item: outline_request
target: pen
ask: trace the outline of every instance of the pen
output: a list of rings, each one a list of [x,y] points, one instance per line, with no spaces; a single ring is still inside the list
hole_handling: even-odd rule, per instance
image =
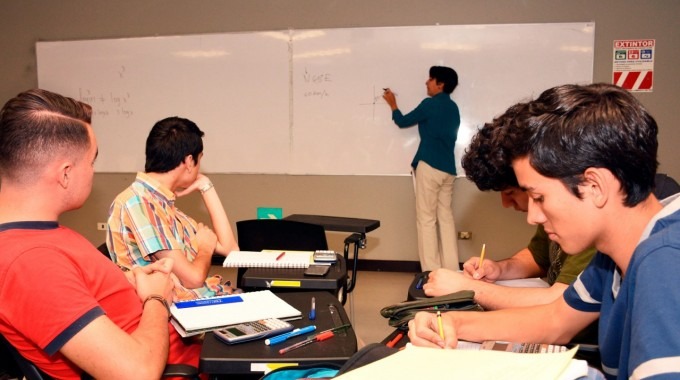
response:
[[[439,336],[440,334],[441,339],[445,339],[444,336],[443,326],[442,322],[441,313],[438,309],[437,312],[437,317]]]
[[[386,346],[392,348],[403,338],[404,334],[405,333],[400,331],[394,338],[387,343],[386,342]]]
[[[301,328],[297,328],[289,332],[272,337],[265,340],[265,345],[272,345],[280,343],[292,337],[308,333],[316,330],[316,325],[311,325]]]
[[[312,297],[311,300],[311,308],[308,316],[310,320],[314,320],[316,316],[315,299],[315,297]]]
[[[313,337],[294,344],[279,350],[279,354],[284,354],[295,349],[308,345],[315,342],[320,342],[329,339],[335,335],[332,331],[328,331],[323,333],[318,334]]]
[[[276,257],[276,261],[278,261],[285,255],[285,251],[283,252],[282,252]]]
[[[480,259],[478,265],[478,269],[481,268],[484,260],[485,254],[485,244],[483,244],[480,256]]]

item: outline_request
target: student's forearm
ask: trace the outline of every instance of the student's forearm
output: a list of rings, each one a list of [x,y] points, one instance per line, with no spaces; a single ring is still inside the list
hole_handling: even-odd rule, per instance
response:
[[[131,335],[139,344],[143,351],[145,358],[141,361],[149,367],[148,370],[157,375],[152,377],[158,378],[162,372],[166,364],[169,348],[168,320],[169,316],[168,311],[162,302],[156,299],[149,299],[145,302],[139,325]],[[147,378],[138,374],[136,375],[140,378]]]
[[[178,277],[182,283],[186,288],[198,288],[203,286],[208,275],[212,262],[212,253],[204,252],[199,251],[198,255],[194,259],[190,264],[192,268],[189,272],[181,275],[178,272]]]
[[[523,278],[538,277],[543,276],[543,270],[536,263],[528,248],[525,248],[509,258],[497,262],[501,270],[501,274],[498,280],[507,280]]]
[[[548,305],[536,306],[537,307],[507,309],[490,312],[453,312],[451,316],[456,330],[458,339],[477,342],[488,340],[496,340],[522,342],[565,343],[569,340],[564,340],[561,333],[561,327],[554,322],[560,319],[555,316]]]
[[[238,249],[231,225],[220,199],[215,188],[214,187],[202,194],[204,202],[208,211],[214,231],[217,236],[218,242],[216,249],[217,253],[224,255],[228,254],[230,251]]]
[[[548,288],[543,288],[511,287],[498,285],[491,283],[476,281],[474,283],[475,299],[485,310],[493,310],[504,309],[514,307],[520,307],[547,304],[562,296],[567,285],[560,283],[556,283],[552,286]]]

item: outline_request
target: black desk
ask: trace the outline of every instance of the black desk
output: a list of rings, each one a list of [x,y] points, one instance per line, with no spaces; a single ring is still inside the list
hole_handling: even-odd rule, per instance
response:
[[[302,365],[326,362],[336,363],[341,365],[353,354],[357,351],[357,342],[354,330],[350,328],[346,330],[345,336],[337,335],[325,341],[316,342],[283,355],[278,354],[278,350],[291,344],[304,340],[305,336],[296,337],[274,346],[266,346],[262,340],[233,345],[227,345],[221,342],[210,333],[206,334],[200,357],[200,371],[209,374],[212,379],[220,379],[225,374],[224,378],[260,378],[267,367],[274,368],[279,364],[294,363]],[[318,332],[335,327],[329,311],[329,305],[335,305],[338,311],[343,323],[349,323],[349,319],[343,307],[337,299],[327,291],[313,292],[277,293],[278,296],[302,312],[303,316],[302,320],[290,321],[296,327],[302,327],[312,324],[316,325]],[[309,310],[312,296],[316,297],[316,320],[310,321],[307,317]]]
[[[321,225],[327,230],[332,231],[366,233],[377,229],[380,225],[380,221],[377,220],[354,218],[317,215],[297,214],[292,214],[283,219]]]
[[[305,289],[326,290],[337,296],[338,292],[343,289],[347,280],[347,270],[344,258],[340,255],[337,255],[337,262],[330,266],[329,273],[322,277],[306,276],[304,274],[305,269],[301,268],[278,269],[276,268],[248,268],[244,273],[241,280],[243,289],[247,291],[256,290],[269,289],[277,293],[283,290],[288,290],[297,291]]]
[[[366,248],[366,233],[377,229],[380,225],[380,220],[353,218],[317,215],[297,214],[293,214],[284,218],[284,219],[314,224],[322,225],[325,230],[332,231],[351,232],[353,233],[344,240],[344,255],[345,261],[349,263],[349,245],[354,244],[354,252],[352,270],[352,277],[348,278],[347,285],[344,290],[347,294],[353,291],[356,282],[359,248]]]

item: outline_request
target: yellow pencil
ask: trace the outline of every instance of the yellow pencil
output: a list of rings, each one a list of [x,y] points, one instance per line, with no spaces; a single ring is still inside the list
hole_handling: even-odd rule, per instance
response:
[[[441,313],[438,309],[437,312],[437,317],[439,336],[440,334],[441,339],[444,339],[444,334],[442,321],[441,314]]]
[[[485,254],[485,244],[483,244],[482,248],[478,265],[478,269],[481,268],[484,260]]]

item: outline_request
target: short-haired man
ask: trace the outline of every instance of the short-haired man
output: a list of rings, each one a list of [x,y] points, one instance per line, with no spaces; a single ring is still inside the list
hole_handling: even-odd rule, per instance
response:
[[[677,307],[680,302],[680,293],[672,280],[680,268],[680,199],[676,196],[666,198],[663,205],[652,193],[657,165],[657,124],[640,102],[627,91],[613,85],[595,84],[587,86],[565,85],[547,90],[529,104],[531,116],[506,132],[508,145],[498,153],[511,162],[519,184],[529,195],[528,222],[543,225],[549,237],[570,254],[594,245],[598,251],[591,263],[561,297],[546,305],[486,312],[451,312],[443,315],[444,340],[438,336],[436,319],[426,313],[419,313],[410,324],[409,336],[414,344],[454,348],[459,339],[474,341],[493,339],[553,343],[566,343],[580,330],[599,317],[599,345],[603,369],[608,379],[617,379],[657,377],[670,378],[680,373],[680,334]]]
[[[83,371],[96,378],[159,378],[167,362],[197,365],[201,345],[194,344],[186,345],[170,325],[167,303],[172,301],[171,260],[163,260],[144,268],[135,269],[129,277],[79,234],[58,224],[58,215],[82,206],[91,191],[94,161],[97,156],[97,142],[90,124],[91,108],[86,104],[43,90],[29,90],[8,101],[0,112],[0,244],[3,248],[0,254],[0,331],[21,354],[53,378],[80,378]]]
[[[226,256],[230,251],[238,249],[231,226],[216,190],[209,178],[199,172],[203,153],[202,132],[194,122],[185,118],[171,117],[159,121],[152,127],[146,142],[146,161],[144,173],[138,173],[134,182],[116,197],[110,208],[107,230],[107,247],[117,265],[127,268],[147,265],[162,258],[170,258],[174,260],[173,272],[182,284],[174,289],[177,299],[192,299],[231,293],[232,288],[227,284],[223,284],[219,275],[208,277],[213,252]],[[176,207],[176,198],[195,191],[199,191],[210,216],[214,232],[206,225],[199,223]]]
[[[424,99],[415,109],[404,115],[397,106],[396,98],[391,89],[385,89],[383,96],[392,111],[392,119],[399,128],[411,127],[417,124],[420,138],[418,149],[411,163],[415,186],[418,251],[422,271],[440,268],[459,269],[459,261],[455,227],[452,206],[453,185],[456,173],[454,150],[460,123],[460,113],[457,105],[451,98],[451,94],[458,85],[458,75],[451,67],[434,66],[430,68],[426,86],[428,98]]]

